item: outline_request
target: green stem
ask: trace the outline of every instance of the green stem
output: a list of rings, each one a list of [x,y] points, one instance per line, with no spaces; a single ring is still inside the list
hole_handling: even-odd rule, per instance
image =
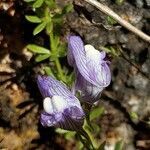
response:
[[[57,45],[55,45],[56,43],[55,42],[53,33],[51,32],[49,36],[50,38],[50,46],[52,54],[55,58],[54,57],[54,62],[56,66],[58,73],[58,78],[63,81],[66,82],[66,79],[64,75],[63,70],[60,63],[59,58],[57,56],[57,50],[56,52],[57,48]]]
[[[92,106],[93,105],[91,105],[87,103],[85,103],[84,107],[85,105],[85,111],[87,124],[88,124],[92,131],[94,131],[94,130],[90,121],[90,114]]]
[[[62,68],[60,62],[58,58],[55,59],[55,63],[59,76],[59,77],[62,81],[66,82],[65,76],[64,76]]]
[[[90,150],[95,150],[94,146],[93,146],[93,143],[92,143],[91,139],[87,133],[83,128],[79,132],[80,135],[82,135],[86,139],[86,143],[84,142],[84,143],[81,141],[84,144],[84,146],[87,146],[88,144]],[[86,145],[85,145],[86,144]]]
[[[84,148],[85,146],[87,150],[89,150],[89,147],[88,146],[80,134],[77,133],[77,135],[80,141],[84,146]]]

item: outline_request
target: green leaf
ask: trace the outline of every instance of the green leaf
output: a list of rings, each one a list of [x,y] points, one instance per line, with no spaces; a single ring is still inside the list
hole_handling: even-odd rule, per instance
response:
[[[122,141],[118,141],[115,146],[115,150],[123,150],[123,141],[121,140]]]
[[[69,140],[73,138],[74,137],[76,133],[73,131],[69,131],[59,128],[58,128],[54,131],[59,134],[63,134],[65,138],[65,139]]]
[[[99,125],[95,123],[92,123],[92,128],[94,129],[94,133],[97,134],[99,134],[101,129]]]
[[[55,77],[50,67],[46,66],[45,65],[44,70],[47,75]],[[59,129],[58,127],[57,129]]]
[[[41,21],[41,19],[39,17],[35,16],[30,16],[26,15],[25,17],[29,22],[36,23],[40,23]]]
[[[113,48],[113,46],[103,47],[101,45],[100,49],[101,49],[107,53],[111,54],[113,57],[119,57],[120,55],[121,54],[119,49],[117,48]]]
[[[73,83],[75,79],[74,73],[72,71],[69,75],[68,72],[68,70],[66,68],[65,72],[66,74],[65,75],[67,80],[67,84],[68,86],[73,84]],[[67,74],[68,74],[68,75],[67,76]]]
[[[59,44],[59,46],[57,48],[58,53],[58,57],[62,57],[66,56],[66,51],[67,47],[66,43],[61,43],[63,44]]]
[[[115,3],[119,5],[123,5],[121,4],[125,1],[123,0],[115,0]]]
[[[51,50],[55,50],[56,53],[57,53],[56,49],[57,49],[59,42],[60,38],[59,40],[59,36],[55,35],[55,36],[52,34],[50,35],[51,39],[50,37],[51,42],[50,40],[51,44],[50,42],[51,46]],[[55,55],[56,55],[56,54],[55,54]]]
[[[91,111],[90,116],[90,120],[91,120],[95,119],[101,116],[104,112],[104,107],[99,107],[95,108]]]
[[[108,24],[113,25],[117,24],[117,21],[112,18],[111,16],[107,16],[107,20]]]
[[[48,22],[46,26],[46,30],[47,34],[50,34],[52,32],[53,28],[53,23],[52,22]]]
[[[23,0],[26,2],[32,2],[36,0],[34,0]]]
[[[130,112],[130,116],[132,119],[136,119],[137,121],[138,117],[138,116],[136,112]]]
[[[43,22],[40,24],[34,29],[33,34],[33,35],[37,35],[39,33],[43,30],[44,30],[44,29],[46,26],[46,22]]]
[[[69,132],[65,133],[65,135],[64,135],[66,140],[70,140],[74,138],[76,133],[75,132],[67,131]]]
[[[38,8],[41,7],[44,1],[45,0],[36,0],[34,4],[33,5],[34,8]]]
[[[115,48],[114,49],[111,45],[110,47],[110,50],[112,55],[117,57],[121,54],[120,53],[119,49]]]
[[[93,130],[89,124],[88,125],[87,120],[85,120],[84,125],[85,126],[83,126],[86,131],[93,132]]]
[[[68,131],[60,128],[57,128],[56,130],[55,128],[55,132],[60,134],[64,134],[68,132]]]
[[[47,49],[43,47],[33,44],[29,44],[28,46],[27,44],[27,48],[31,51],[35,53],[44,54],[50,54],[50,50]]]
[[[52,18],[54,23],[57,24],[62,24],[63,20],[63,15],[61,14],[57,14],[52,17],[54,18]]]
[[[68,13],[73,10],[73,4],[69,4],[65,6],[62,11],[62,14],[64,14]]]
[[[56,4],[54,0],[45,0],[45,2],[47,5],[48,6],[50,7],[48,8],[55,8],[56,6]]]
[[[38,55],[35,59],[36,62],[40,62],[50,57],[50,54],[44,54],[42,55]]]

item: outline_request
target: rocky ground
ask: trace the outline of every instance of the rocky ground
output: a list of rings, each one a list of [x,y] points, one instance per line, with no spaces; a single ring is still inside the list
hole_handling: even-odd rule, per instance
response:
[[[142,40],[118,24],[110,24],[107,16],[92,6],[82,1],[73,1],[74,7],[74,11],[67,15],[62,31],[64,36],[73,33],[80,35],[84,39],[85,43],[91,44],[98,49],[102,48],[102,46],[110,46],[121,50],[121,52],[115,52],[115,54],[119,54],[119,57],[109,54],[111,62],[112,80],[111,85],[106,89],[101,98],[100,105],[105,107],[105,111],[102,117],[97,120],[99,125],[101,126],[101,131],[98,135],[98,139],[107,141],[108,147],[115,144],[113,143],[122,138],[125,144],[124,150],[150,150],[150,87],[149,89],[150,78],[149,74],[150,70],[150,48],[148,43]],[[55,133],[53,128],[43,128],[39,122],[39,114],[41,110],[41,96],[37,88],[35,77],[39,71],[42,64],[35,64],[31,54],[25,47],[26,44],[31,42],[38,43],[44,42],[45,36],[43,33],[35,37],[32,36],[32,32],[33,26],[25,21],[24,14],[29,11],[25,3],[21,1],[10,1],[8,2],[0,2],[0,149],[16,150],[41,149],[47,150],[52,149],[75,149],[75,140],[67,141],[61,136]],[[128,21],[141,30],[150,35],[150,0],[138,0],[132,1],[126,0],[120,5],[116,4],[113,0],[98,0],[111,8],[123,18]],[[129,116],[133,112],[137,115],[134,119]],[[62,4],[60,0],[58,2]]]

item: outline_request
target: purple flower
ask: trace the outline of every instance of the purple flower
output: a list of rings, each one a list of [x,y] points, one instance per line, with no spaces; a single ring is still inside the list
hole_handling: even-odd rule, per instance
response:
[[[83,125],[84,117],[85,116],[82,108],[79,101],[68,89],[64,84],[58,81],[51,77],[47,76],[38,76],[37,81],[38,86],[41,93],[44,99],[43,102],[44,111],[41,114],[41,124],[44,126],[53,126],[61,128],[68,130],[77,130],[81,129],[82,125]]]
[[[76,73],[76,77],[75,90],[77,90],[81,92],[82,100],[92,104],[97,101],[99,96],[104,88],[108,86],[110,83],[111,79],[111,75],[110,70],[108,64],[109,62],[103,59],[106,57],[106,53],[104,52],[100,52],[90,45],[86,45],[84,46],[83,42],[79,36],[70,36],[68,39],[68,61],[70,65],[74,67]]]

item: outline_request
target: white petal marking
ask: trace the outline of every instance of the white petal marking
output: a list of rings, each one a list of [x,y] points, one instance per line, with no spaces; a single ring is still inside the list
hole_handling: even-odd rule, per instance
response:
[[[87,59],[90,60],[94,61],[95,62],[99,62],[100,60],[100,52],[93,47],[93,46],[88,44],[88,45],[83,46],[85,47],[86,55]]]
[[[61,112],[66,108],[67,108],[67,102],[63,97],[56,95],[55,94],[52,98],[48,97],[46,97],[43,101],[43,107],[46,113],[51,114]]]
[[[58,112],[62,112],[66,107],[67,109],[67,102],[64,98],[60,96],[54,95],[52,98],[52,103],[54,111],[55,113],[55,111]]]
[[[46,97],[43,101],[43,107],[46,113],[51,114],[53,113],[53,109],[52,100],[50,97]]]

